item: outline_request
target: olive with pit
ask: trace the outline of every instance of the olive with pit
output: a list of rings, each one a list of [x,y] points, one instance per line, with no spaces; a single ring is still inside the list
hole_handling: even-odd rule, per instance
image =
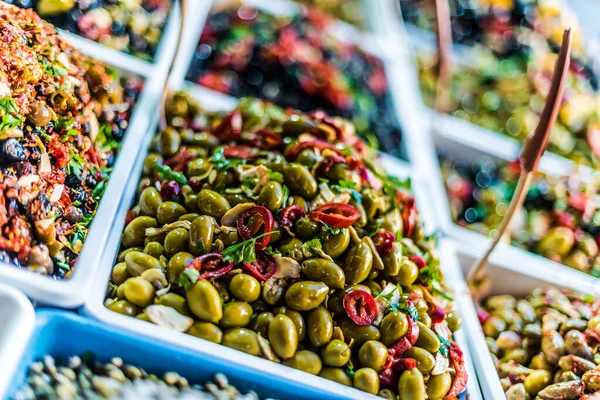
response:
[[[354,387],[358,389],[374,395],[378,394],[380,384],[379,377],[378,373],[374,369],[365,367],[366,368],[361,368],[355,372],[354,379]]]
[[[248,303],[241,301],[234,301],[223,306],[223,315],[218,324],[223,328],[246,327],[250,322],[253,312],[252,307]]]
[[[209,322],[195,322],[188,330],[186,333],[193,336],[210,341],[216,343],[222,343],[223,333],[220,328],[213,324]]]
[[[249,275],[245,274],[237,274],[232,278],[230,282],[229,287],[231,293],[236,299],[247,302],[252,302],[256,300],[260,297],[261,289],[260,284],[257,279]]]
[[[155,295],[155,288],[149,281],[141,277],[132,277],[123,283],[123,290],[125,298],[131,303],[141,307],[145,307],[151,304]]]
[[[148,242],[144,248],[143,253],[147,254],[159,260],[160,260],[161,256],[163,256],[164,251],[164,247],[163,246],[160,242],[156,241],[150,241],[152,242]]]
[[[288,306],[297,311],[306,311],[311,310],[319,306],[325,299],[329,291],[329,289],[327,285],[321,282],[309,281],[301,281],[295,283],[290,286],[285,294],[285,300]]]
[[[223,316],[223,309],[221,299],[217,290],[209,281],[202,279],[203,280],[198,280],[186,294],[188,305],[193,314],[198,318],[205,321],[216,323],[220,321]]]
[[[250,329],[259,334],[264,338],[268,338],[268,328],[270,324],[274,317],[272,313],[265,311],[257,315],[251,322]]]
[[[116,264],[113,268],[111,274],[111,282],[115,284],[116,285],[120,285],[126,281],[126,280],[132,276],[127,272],[127,267],[125,262],[123,262]]]
[[[197,255],[208,253],[211,251],[215,227],[215,223],[214,219],[206,215],[202,215],[193,220],[190,227],[189,238],[189,249],[192,254]]]
[[[372,325],[368,325],[362,326],[356,324],[348,318],[342,318],[338,321],[338,325],[342,331],[345,339],[348,343],[352,340],[352,347],[359,347],[367,341],[372,340],[379,340],[381,336],[379,331],[376,327]]]
[[[139,216],[132,220],[127,226],[124,231],[121,240],[121,242],[125,248],[126,247],[142,246],[146,237],[145,233],[147,228],[156,227],[158,223],[157,219],[147,216]]]
[[[352,386],[352,380],[345,371],[341,368],[324,367],[318,375],[323,378],[328,379],[347,386]]]
[[[308,337],[313,346],[320,347],[326,344],[330,341],[333,334],[333,320],[331,315],[324,306],[321,305],[307,314],[306,327]]]
[[[216,192],[208,189],[203,189],[197,194],[198,207],[201,213],[212,217],[219,221],[227,211],[231,209],[231,207],[229,203],[223,196]]]
[[[178,285],[180,273],[184,271],[185,267],[194,259],[193,255],[187,252],[180,252],[174,255],[168,262],[166,268],[166,276],[168,281],[172,284]]]
[[[311,351],[307,350],[299,350],[290,358],[284,360],[283,363],[284,365],[309,373],[315,375],[319,374],[322,368],[322,362],[320,357],[315,353]]]
[[[128,272],[130,276],[135,277],[139,276],[145,271],[152,269],[161,269],[161,265],[159,260],[145,253],[136,251],[132,251],[125,256],[125,262]]]
[[[439,349],[441,344],[435,332],[434,332],[428,327],[420,321],[416,321],[419,328],[419,335],[417,341],[415,342],[415,346],[420,347],[428,351],[432,354],[435,354]]]
[[[405,370],[400,376],[398,383],[398,393],[401,400],[422,400],[427,398],[424,381],[422,373],[416,368],[408,370]]]
[[[137,309],[135,305],[130,302],[126,300],[118,300],[118,301],[111,303],[108,307],[111,311],[119,313],[125,315],[133,317],[137,314]]]
[[[305,252],[303,246],[303,242],[296,238],[290,238],[280,244],[279,249],[282,256],[291,258],[298,262],[302,262],[305,257]]]
[[[333,258],[340,257],[347,249],[350,243],[350,233],[349,229],[343,229],[337,234],[330,234],[322,240],[322,244],[323,252]]]
[[[183,228],[177,228],[170,231],[166,236],[164,243],[164,250],[167,256],[171,256],[188,248],[188,240],[189,234],[187,230]]]
[[[402,355],[404,356],[416,360],[419,371],[424,375],[430,374],[434,367],[436,362],[435,357],[431,353],[426,350],[416,346],[413,346]]]
[[[293,193],[312,200],[317,194],[318,186],[314,176],[312,174],[306,167],[300,164],[293,163],[284,167],[283,172],[285,183]]]
[[[452,378],[449,372],[445,372],[437,375],[431,375],[428,380],[427,385],[426,391],[429,400],[439,400],[443,399],[445,395],[449,392],[452,384]]]
[[[394,281],[402,286],[407,286],[411,285],[415,282],[419,275],[419,268],[414,262],[407,258],[404,258],[401,263],[400,270],[397,275],[394,279]]]
[[[361,347],[358,354],[359,360],[362,365],[373,369],[379,373],[383,369],[383,365],[388,357],[388,351],[387,347],[380,342],[375,340],[369,340],[364,343]]]
[[[228,347],[253,355],[257,356],[261,354],[261,351],[257,334],[249,329],[241,328],[234,328],[224,332],[222,339],[222,344]]]
[[[274,352],[280,357],[284,359],[291,358],[296,352],[298,345],[298,336],[296,327],[290,318],[283,314],[279,314],[273,318],[273,319],[269,325],[268,332],[268,337]]]
[[[323,281],[330,289],[343,289],[345,284],[345,277],[344,272],[335,262],[321,258],[312,258],[304,261],[302,264],[302,271],[307,278],[316,281]]]
[[[314,239],[317,234],[321,231],[321,229],[318,222],[314,221],[307,217],[298,219],[294,226],[296,235],[302,240],[307,241]]]
[[[168,157],[175,155],[179,150],[181,143],[181,136],[174,128],[168,127],[159,134],[158,143],[160,152],[163,156]]]
[[[172,292],[170,292],[156,297],[154,301],[155,304],[165,305],[173,308],[181,314],[188,316],[191,316],[191,313],[187,305],[186,299],[182,296]]]
[[[361,241],[352,248],[348,253],[345,260],[343,270],[346,277],[346,283],[359,283],[367,279],[371,270],[373,262],[373,255],[368,245],[363,241]]]
[[[281,208],[283,204],[284,198],[284,192],[282,187],[280,183],[274,181],[270,181],[262,188],[260,192],[257,200],[257,204],[265,207],[271,211],[271,212],[275,212]]]
[[[334,367],[341,367],[345,365],[349,360],[351,356],[351,351],[349,345],[342,341],[338,339],[334,339],[329,342],[326,346],[322,348],[321,353],[321,357],[324,363],[329,366]]]
[[[158,208],[163,202],[163,201],[159,192],[155,187],[150,186],[143,190],[139,200],[140,214],[145,216],[156,217]]]
[[[299,341],[304,340],[306,332],[306,325],[303,317],[301,313],[292,309],[289,307],[281,306],[283,307],[277,307],[274,311],[275,315],[279,314],[283,314],[289,317],[294,323],[296,327]]]
[[[183,215],[187,213],[187,210],[183,206],[178,203],[172,201],[168,201],[162,203],[157,209],[157,219],[159,223],[165,225],[176,221]]]
[[[402,258],[403,260],[402,251],[402,244],[399,242],[395,242],[392,244],[392,248],[390,252],[382,257],[382,259],[384,266],[384,270],[389,276],[393,277],[397,276],[400,272],[402,267]]]
[[[408,319],[404,313],[397,311],[392,311],[383,318],[379,327],[381,334],[381,342],[388,347],[396,344],[408,331]]]

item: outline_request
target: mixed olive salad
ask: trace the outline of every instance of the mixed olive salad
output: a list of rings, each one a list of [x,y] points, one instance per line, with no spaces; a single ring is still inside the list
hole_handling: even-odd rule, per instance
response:
[[[536,289],[526,298],[518,299],[509,295],[500,295],[489,297],[482,305],[479,315],[488,346],[497,368],[507,399],[533,399],[546,400],[595,399],[600,387],[600,329],[599,300],[592,296],[551,288],[549,289]]]
[[[356,136],[352,123],[317,110],[308,114],[282,109],[255,99],[242,99],[235,110],[226,114],[204,112],[183,94],[177,94],[167,104],[168,127],[157,134],[145,162],[134,206],[128,213],[120,252],[113,269],[105,305],[111,310],[221,344],[390,399],[451,399],[463,392],[467,379],[462,352],[451,335],[461,325],[440,271],[434,237],[425,235],[407,182],[388,175],[378,164],[377,154]]]
[[[329,114],[343,117],[352,121],[357,131],[371,142],[379,140],[382,150],[399,155],[401,139],[399,127],[391,101],[383,63],[354,44],[342,41],[331,34],[328,28],[333,21],[315,8],[305,8],[298,15],[291,17],[276,16],[248,6],[243,5],[211,14],[208,18],[189,69],[187,79],[214,90],[235,96],[253,96],[262,98],[284,107],[289,107],[306,112],[321,108]]]
[[[142,86],[142,80],[135,77],[121,77],[112,69],[79,53],[59,38],[55,29],[43,21],[31,10],[25,10],[0,2],[0,73],[0,261],[58,278],[70,277],[107,181],[136,98]]]
[[[530,188],[521,211],[510,228],[510,242],[514,245],[600,278],[600,263],[598,247],[600,240],[600,182],[600,176],[585,183],[577,174],[566,177],[554,177],[539,173]],[[460,225],[488,236],[495,237],[498,228],[512,198],[520,173],[519,163],[497,163],[488,159],[481,159],[471,163],[459,163],[442,159],[442,174],[444,178],[453,219]]]
[[[32,8],[43,18],[58,27],[80,35],[114,49],[127,52],[143,59],[152,60],[156,51],[171,8],[171,0],[34,0],[3,0],[7,3],[23,8]]]
[[[259,398],[253,391],[243,394],[229,383],[225,375],[217,374],[213,382],[207,382],[201,385],[193,384],[175,372],[166,372],[163,376],[159,377],[133,365],[127,364],[120,358],[113,358],[107,363],[95,361],[92,353],[86,353],[81,356],[73,356],[65,360],[55,360],[52,356],[48,355],[30,364],[26,381],[11,398],[15,400],[49,400],[60,399],[64,400],[87,399],[138,400],[142,399],[171,400],[177,399],[188,400],[258,400]]]

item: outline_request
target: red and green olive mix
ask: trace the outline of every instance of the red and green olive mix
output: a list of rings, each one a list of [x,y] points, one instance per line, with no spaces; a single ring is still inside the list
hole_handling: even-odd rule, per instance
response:
[[[479,317],[488,346],[500,377],[501,383],[507,399],[536,399],[543,400],[594,399],[600,388],[600,300],[593,296],[551,288],[549,289],[535,289],[528,297],[519,299],[509,295],[496,295],[485,300],[479,312]]]
[[[510,229],[510,242],[514,245],[600,278],[600,264],[598,246],[600,239],[600,195],[598,178],[585,183],[576,175],[565,177],[554,177],[539,173],[529,190],[523,206]],[[496,163],[488,159],[480,159],[472,163],[453,162],[442,158],[442,174],[444,178],[453,219],[460,225],[488,236],[494,237],[511,200],[521,171],[518,162],[508,163]]]
[[[183,94],[177,94],[167,104],[169,127],[157,133],[145,162],[133,208],[128,213],[120,252],[113,269],[105,305],[111,310],[180,331],[392,399],[455,399],[464,389],[467,379],[462,352],[451,335],[461,325],[439,267],[434,238],[425,235],[407,182],[388,175],[379,165],[376,153],[356,137],[353,124],[320,111],[307,114],[282,109],[254,99],[242,99],[236,109],[228,114],[203,112]]]
[[[70,276],[102,194],[142,82],[139,78],[121,78],[110,68],[84,56],[59,39],[55,28],[42,21],[32,10],[25,10],[0,2],[0,146],[0,261],[59,278]]]

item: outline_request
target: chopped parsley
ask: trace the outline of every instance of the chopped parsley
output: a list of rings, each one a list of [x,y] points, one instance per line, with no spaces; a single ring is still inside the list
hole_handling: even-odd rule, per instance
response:
[[[348,375],[352,378],[355,376],[356,372],[355,372],[353,367],[350,361],[348,361],[345,366],[345,370]]]
[[[274,171],[270,171],[269,175],[269,179],[275,181],[283,181],[284,177],[280,172]]]
[[[182,287],[185,291],[189,291],[198,279],[200,274],[196,269],[190,268],[191,269],[186,269],[179,275],[179,279],[178,283],[180,287]]]
[[[246,262],[251,263],[256,260],[255,243],[259,238],[273,234],[279,233],[279,231],[273,231],[256,236],[250,239],[234,245],[230,246],[223,250],[222,254],[223,256],[223,260],[232,262],[235,264]]]
[[[307,251],[314,255],[318,254],[319,253],[315,250],[322,250],[322,246],[321,239],[318,237],[304,243],[303,246]]]

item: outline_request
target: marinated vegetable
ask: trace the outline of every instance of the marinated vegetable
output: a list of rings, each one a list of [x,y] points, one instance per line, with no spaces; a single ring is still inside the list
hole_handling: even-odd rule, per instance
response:
[[[178,94],[168,102],[169,127],[158,133],[146,159],[135,205],[130,211],[105,304],[109,309],[174,329],[370,392],[399,394],[416,387],[431,393],[430,398],[454,398],[465,389],[466,379],[462,354],[452,339],[452,330],[460,327],[449,292],[444,285],[435,250],[435,239],[425,235],[407,182],[389,176],[380,168],[376,153],[357,139],[349,122],[319,112],[304,114],[279,108],[254,99],[243,99],[235,110],[227,114],[202,112],[186,95]],[[179,185],[178,196],[160,195],[161,187]],[[149,280],[155,290],[137,289],[139,278]],[[260,135],[274,139],[257,146],[248,145]],[[153,307],[160,306],[172,309],[156,317]],[[173,244],[166,245],[172,233],[181,230]],[[167,247],[177,248],[177,253],[167,252]],[[336,135],[326,143],[326,135]]]
[[[70,277],[109,177],[136,98],[143,82],[136,77],[120,78],[116,72],[103,64],[84,56],[59,39],[55,29],[44,22],[31,10],[25,10],[0,2],[0,40],[4,43],[0,50],[0,170],[0,261],[58,278]]]
[[[483,302],[479,317],[493,359],[497,367],[502,385],[508,399],[518,398],[553,399],[583,399],[599,390],[598,379],[600,375],[600,354],[598,350],[600,339],[598,328],[598,301],[593,296],[552,288],[534,290],[527,298],[519,299],[509,295],[499,295],[490,297]]]

